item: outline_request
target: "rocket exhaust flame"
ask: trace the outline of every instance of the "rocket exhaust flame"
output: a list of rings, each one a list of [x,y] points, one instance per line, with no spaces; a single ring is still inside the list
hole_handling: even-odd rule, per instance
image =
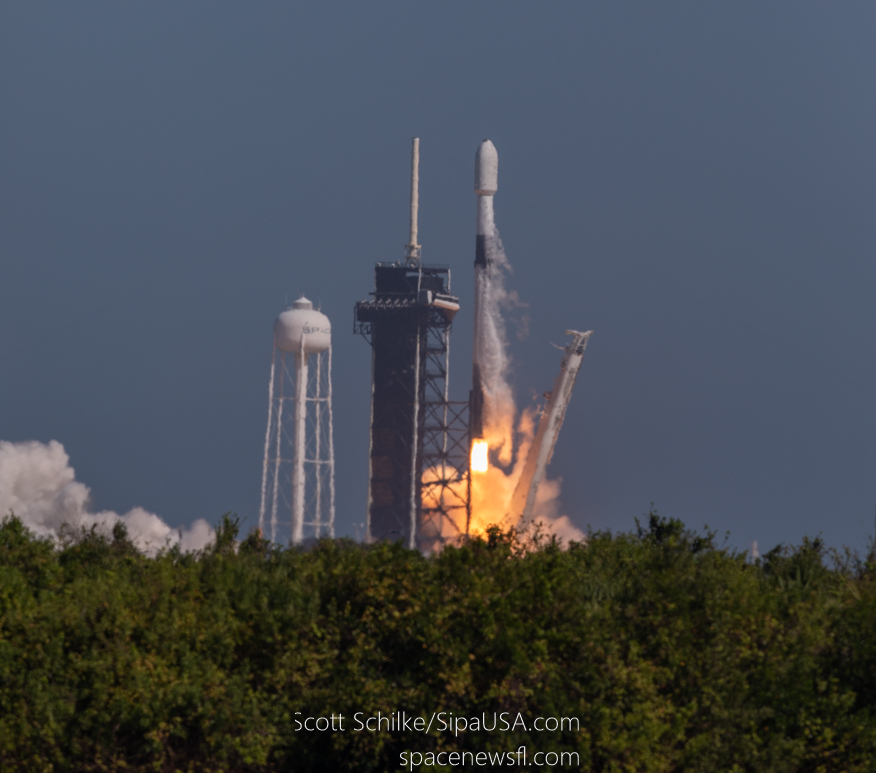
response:
[[[489,466],[488,459],[488,444],[486,440],[481,439],[477,439],[472,442],[471,457],[471,468],[472,472],[482,473],[487,472]]]

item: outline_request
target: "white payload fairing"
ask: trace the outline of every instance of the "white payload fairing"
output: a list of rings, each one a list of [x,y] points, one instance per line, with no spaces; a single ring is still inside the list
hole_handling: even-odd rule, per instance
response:
[[[497,247],[494,222],[493,197],[497,190],[498,156],[495,146],[486,138],[478,148],[475,166],[475,191],[477,195],[477,224],[475,268],[474,331],[473,362],[473,382],[470,400],[470,432],[472,439],[482,438],[484,429],[484,390],[482,366],[489,354],[485,350],[486,338],[485,331],[489,322],[485,317],[488,311],[487,295],[490,269],[494,261]]]

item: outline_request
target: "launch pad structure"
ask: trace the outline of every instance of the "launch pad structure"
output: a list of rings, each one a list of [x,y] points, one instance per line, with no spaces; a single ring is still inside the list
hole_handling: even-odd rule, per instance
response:
[[[501,247],[494,224],[493,197],[498,188],[498,155],[493,143],[485,139],[477,151],[475,167],[475,192],[478,198],[475,261],[474,337],[472,387],[468,401],[449,401],[449,350],[451,326],[460,304],[451,293],[450,266],[421,263],[421,246],[417,243],[419,139],[413,138],[409,239],[403,261],[375,265],[375,288],[370,298],[355,304],[354,332],[364,336],[372,348],[372,392],[370,421],[369,476],[366,540],[372,542],[387,539],[401,541],[411,548],[430,553],[458,537],[469,534],[472,523],[472,474],[483,474],[489,470],[489,447],[485,432],[486,421],[497,410],[495,348],[502,345],[501,331],[497,334],[494,286]],[[591,332],[566,331],[573,339],[565,348],[557,379],[538,418],[538,426],[504,515],[511,523],[527,526],[536,514],[536,498],[558,436]]]
[[[449,345],[452,320],[459,308],[458,298],[450,294],[450,268],[445,265],[420,263],[421,248],[417,241],[419,140],[414,138],[412,151],[411,230],[404,262],[375,264],[375,288],[371,298],[355,304],[354,332],[363,335],[372,347],[372,383],[367,540],[394,539],[428,553],[437,548],[445,539],[467,533],[471,519],[468,415],[469,401],[449,401]]]

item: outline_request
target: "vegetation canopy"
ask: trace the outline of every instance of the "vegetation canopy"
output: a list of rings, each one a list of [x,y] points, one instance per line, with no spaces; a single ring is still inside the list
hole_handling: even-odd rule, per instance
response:
[[[274,547],[254,534],[238,542],[238,520],[225,516],[214,545],[196,556],[170,549],[150,558],[137,552],[120,525],[109,538],[93,532],[68,535],[60,546],[35,537],[13,516],[0,523],[0,769],[22,771],[397,771],[402,751],[507,751],[519,748],[578,752],[581,770],[596,771],[714,773],[718,771],[872,771],[876,750],[876,570],[873,561],[827,551],[819,540],[806,540],[799,548],[777,548],[757,561],[716,544],[714,533],[695,533],[652,512],[634,534],[597,533],[564,549],[549,539],[496,530],[428,558],[389,541],[365,546],[342,540],[321,542],[308,551]],[[437,710],[468,717],[499,712],[534,717],[578,717],[580,725],[549,732],[353,732],[352,716],[399,711],[428,718]],[[296,731],[296,717],[346,717],[345,732]]]

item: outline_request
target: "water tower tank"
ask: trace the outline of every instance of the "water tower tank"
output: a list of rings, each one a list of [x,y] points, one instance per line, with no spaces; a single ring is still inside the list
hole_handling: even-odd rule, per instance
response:
[[[300,351],[302,336],[304,336],[304,353],[311,354],[322,352],[330,347],[331,327],[329,319],[319,311],[313,309],[313,303],[303,296],[294,302],[291,308],[281,313],[277,318],[274,325],[274,336],[275,346],[283,352],[296,353]]]

